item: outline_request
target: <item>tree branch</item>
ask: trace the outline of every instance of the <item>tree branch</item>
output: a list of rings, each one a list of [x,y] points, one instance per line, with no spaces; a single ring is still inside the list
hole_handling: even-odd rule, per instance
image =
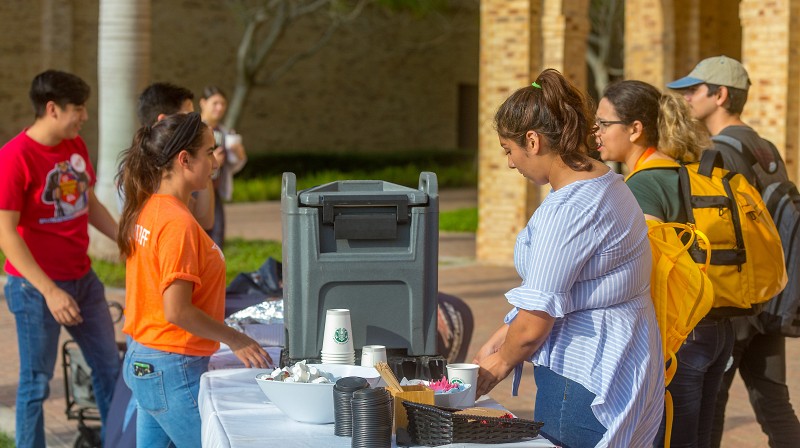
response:
[[[332,0],[315,0],[310,3],[303,6],[292,6],[290,14],[290,19],[294,20],[301,16],[312,13],[323,7],[332,3]]]
[[[268,34],[263,41],[257,50],[248,61],[247,66],[248,71],[253,78],[262,65],[267,56],[272,50],[285,31],[286,26],[289,21],[287,7],[287,3],[284,1],[277,6],[277,10]]]
[[[289,58],[280,66],[271,72],[265,81],[258,83],[258,85],[269,85],[275,82],[293,67],[298,62],[311,56],[321,50],[332,37],[334,33],[340,26],[342,22],[334,21],[317,41],[303,52],[296,54]]]

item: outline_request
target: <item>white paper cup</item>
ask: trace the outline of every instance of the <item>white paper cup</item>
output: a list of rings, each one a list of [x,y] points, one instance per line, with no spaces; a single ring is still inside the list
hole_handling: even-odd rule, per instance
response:
[[[382,345],[367,345],[362,348],[361,366],[372,367],[378,362],[387,362],[386,347]]]
[[[224,140],[225,144],[225,146],[229,148],[233,146],[238,145],[242,143],[242,136],[239,134],[231,133],[227,133],[229,134],[225,134]]]
[[[323,336],[322,355],[342,355],[354,353],[354,347],[352,337],[352,329],[349,309],[329,309],[326,314],[326,318]]]
[[[479,365],[467,363],[455,363],[453,364],[447,364],[447,376],[449,381],[458,383],[471,385],[471,387],[465,391],[462,400],[458,403],[454,403],[459,407],[473,407],[476,399],[475,392],[477,385],[477,380]]]
[[[226,151],[227,161],[230,163],[236,163],[240,160],[236,152],[231,149],[234,145],[239,145],[243,142],[240,134],[225,134],[224,139]]]

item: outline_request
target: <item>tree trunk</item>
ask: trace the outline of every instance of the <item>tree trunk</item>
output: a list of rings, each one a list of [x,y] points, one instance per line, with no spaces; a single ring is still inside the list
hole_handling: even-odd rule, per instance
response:
[[[115,181],[119,154],[128,147],[137,128],[136,105],[138,96],[148,80],[150,68],[150,42],[151,0],[101,0],[99,8],[98,59],[98,129],[99,127],[96,194],[98,198],[116,218],[119,214]],[[91,228],[90,254],[95,257],[117,261],[119,256],[116,243]]]

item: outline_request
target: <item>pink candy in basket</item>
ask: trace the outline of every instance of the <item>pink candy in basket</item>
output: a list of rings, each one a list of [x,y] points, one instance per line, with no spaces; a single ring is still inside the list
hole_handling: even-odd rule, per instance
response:
[[[469,384],[453,383],[448,381],[444,375],[440,380],[436,381],[414,380],[408,380],[404,379],[401,383],[403,385],[415,385],[420,384],[426,386],[434,391],[434,404],[437,406],[452,408],[463,407],[461,403],[466,396],[468,391],[473,387]]]

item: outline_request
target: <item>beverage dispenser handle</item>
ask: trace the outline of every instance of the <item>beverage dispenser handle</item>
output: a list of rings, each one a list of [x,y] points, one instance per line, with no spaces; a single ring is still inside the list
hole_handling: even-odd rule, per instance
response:
[[[438,196],[438,183],[436,174],[432,172],[421,172],[419,179],[419,185],[418,189],[429,195],[433,195]]]
[[[323,207],[322,220],[323,224],[333,224],[335,217],[335,207],[351,206],[356,207],[370,206],[374,207],[385,206],[392,206],[396,207],[396,223],[404,223],[408,222],[408,204],[409,200],[407,195],[385,195],[381,196],[365,195],[334,195],[330,196],[320,195],[320,201]]]
[[[292,197],[296,196],[297,192],[296,185],[296,175],[292,172],[284,172],[282,176],[282,197]]]

